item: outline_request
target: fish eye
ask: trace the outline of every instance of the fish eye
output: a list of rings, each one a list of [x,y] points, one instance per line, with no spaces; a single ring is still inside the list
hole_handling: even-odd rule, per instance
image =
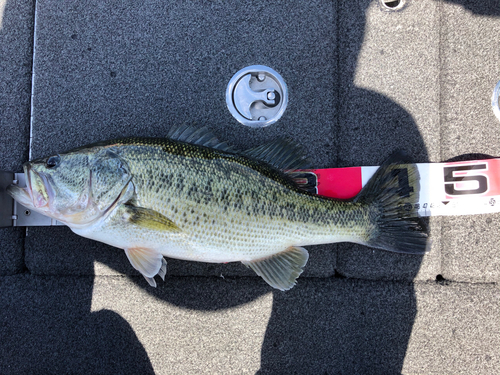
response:
[[[46,167],[50,169],[54,168],[58,165],[60,161],[60,157],[59,155],[55,155],[48,158],[46,162]]]

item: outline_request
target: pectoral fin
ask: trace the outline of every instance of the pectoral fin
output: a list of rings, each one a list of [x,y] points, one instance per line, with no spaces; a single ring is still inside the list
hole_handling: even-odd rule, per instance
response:
[[[180,231],[180,228],[172,221],[160,213],[154,210],[146,208],[134,206],[127,204],[122,207],[123,213],[122,217],[127,221],[134,224],[145,228],[162,231],[175,232]]]
[[[153,277],[158,274],[164,281],[166,273],[166,262],[162,255],[154,250],[146,248],[130,248],[124,250],[132,266],[141,273],[152,287],[156,287],[156,283]]]
[[[266,258],[256,260],[242,263],[251,268],[270,285],[275,288],[283,291],[291,289],[296,284],[296,280],[303,271],[303,268],[307,262],[309,256],[307,250],[301,247],[290,247],[285,251]]]

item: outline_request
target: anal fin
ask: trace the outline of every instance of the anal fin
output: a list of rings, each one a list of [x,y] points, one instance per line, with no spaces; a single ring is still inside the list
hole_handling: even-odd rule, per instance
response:
[[[284,251],[266,258],[254,260],[255,261],[242,261],[243,264],[252,269],[270,285],[275,288],[283,291],[291,289],[296,284],[296,280],[303,271],[303,268],[307,262],[309,255],[307,250],[301,247],[290,247]]]
[[[153,277],[158,274],[164,281],[166,273],[166,268],[167,264],[162,254],[161,254],[154,250],[146,248],[129,248],[125,250],[127,257],[134,268],[140,272],[152,287],[157,287],[156,282]]]

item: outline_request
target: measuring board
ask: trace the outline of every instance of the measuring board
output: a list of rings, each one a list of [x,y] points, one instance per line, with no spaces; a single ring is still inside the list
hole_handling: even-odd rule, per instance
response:
[[[500,158],[480,160],[439,163],[416,163],[420,176],[420,195],[418,203],[410,207],[403,207],[408,211],[412,211],[419,216],[439,216],[479,214],[500,212]],[[312,187],[313,192],[323,196],[340,199],[350,199],[357,195],[362,188],[379,167],[376,166],[365,166],[361,167],[334,168],[304,170],[294,173],[294,178],[307,180],[308,185]],[[63,225],[61,222],[29,210],[20,205],[7,195],[6,188],[13,183],[26,187],[24,173],[0,172],[0,227],[17,226],[42,226]],[[400,168],[404,170],[404,164]]]

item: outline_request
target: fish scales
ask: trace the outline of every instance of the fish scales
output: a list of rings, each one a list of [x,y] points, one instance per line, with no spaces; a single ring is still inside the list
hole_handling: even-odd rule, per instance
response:
[[[409,212],[401,209],[418,201],[419,187],[418,169],[410,163],[403,172],[400,165],[408,161],[402,153],[396,153],[383,164],[355,199],[348,201],[335,200],[308,193],[300,188],[286,171],[304,167],[305,162],[296,145],[280,139],[239,154],[204,130],[185,127],[172,129],[169,139],[129,138],[97,143],[59,154],[25,163],[24,167],[27,178],[27,188],[11,185],[7,190],[15,200],[27,207],[65,223],[77,234],[123,249],[133,267],[141,273],[152,286],[156,286],[155,275],[165,278],[166,262],[163,256],[182,259],[217,263],[239,261],[251,268],[275,289],[286,290],[294,286],[310,255],[302,246],[343,241],[358,243],[390,251],[420,255],[426,251],[426,233],[422,223]],[[400,181],[408,181],[409,186],[399,187]]]
[[[293,244],[300,245],[313,242],[322,243],[332,242],[334,236],[355,237],[366,231],[364,221],[368,222],[368,210],[360,205],[354,207],[343,202],[327,200],[301,191],[279,172],[250,159],[213,150],[200,149],[191,145],[168,142],[159,139],[156,144],[140,142],[135,138],[121,144],[114,144],[113,148],[128,164],[134,177],[133,181],[136,188],[137,202],[140,206],[154,208],[177,224],[183,231],[190,233],[189,238],[181,236],[174,241],[176,250],[184,240],[192,246],[187,257],[195,256],[193,247],[197,247],[198,259],[205,261],[221,261],[212,257],[215,249],[221,249],[230,254],[231,260],[248,260],[248,256],[266,256],[274,253],[277,247],[286,248]],[[186,255],[163,250],[165,255],[185,259]],[[164,243],[170,235],[164,233],[159,243]],[[340,215],[332,215],[336,210]]]

